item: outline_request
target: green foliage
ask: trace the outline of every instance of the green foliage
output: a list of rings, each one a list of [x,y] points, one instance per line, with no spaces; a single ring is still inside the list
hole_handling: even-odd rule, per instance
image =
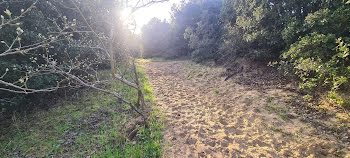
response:
[[[48,110],[35,112],[25,117],[14,115],[12,120],[1,122],[1,128],[5,130],[0,131],[0,157],[13,157],[17,156],[21,157],[25,157],[29,155],[36,157],[60,157],[67,155],[74,157],[85,157],[88,155],[92,157],[114,157],[118,158],[141,157],[146,157],[150,158],[157,157],[161,157],[163,152],[162,147],[162,131],[164,127],[164,117],[158,109],[153,108],[149,117],[149,128],[142,126],[137,127],[138,131],[137,140],[128,140],[126,137],[127,133],[122,132],[125,125],[130,117],[135,117],[133,113],[124,113],[121,111],[130,111],[129,107],[123,105],[112,96],[99,92],[89,91],[81,97],[72,101],[63,101],[52,108]],[[146,100],[150,102],[152,97],[151,90],[148,85],[146,77],[139,68],[140,83],[143,85]],[[137,91],[124,91],[129,100],[133,96],[137,96]],[[112,90],[118,89],[119,83],[115,82],[108,86]]]
[[[58,82],[63,80],[64,76],[50,72],[47,67],[46,56],[51,60],[55,60],[55,63],[66,66],[74,62],[96,63],[101,55],[101,49],[82,48],[80,45],[87,42],[91,46],[99,42],[92,36],[81,38],[86,34],[77,32],[72,33],[72,38],[68,39],[64,39],[20,54],[4,56],[0,57],[0,76],[3,81],[16,84],[16,86],[34,89],[42,89],[56,87]],[[32,5],[37,0],[28,0],[19,2],[5,1],[0,5],[1,24],[10,20],[18,17],[14,25],[6,25],[0,29],[0,52],[2,53],[7,50],[9,45],[13,44],[14,48],[20,46],[24,47],[35,46],[39,43],[51,39],[61,31],[65,34],[71,33],[72,29],[78,24],[83,28],[85,23],[81,16],[71,9],[66,9],[72,7],[72,3],[66,2],[64,6],[57,1],[37,1],[34,8],[24,15],[19,17],[24,10]],[[49,101],[54,101],[51,96],[57,96],[72,91],[67,88],[62,88],[61,90],[50,93],[24,94],[9,93],[8,91],[0,90],[0,109],[6,109],[10,114],[13,111],[26,111],[45,104]],[[81,8],[86,9],[84,12],[87,16],[94,15],[92,19],[96,18],[93,7],[101,7],[97,1],[90,2],[77,0]],[[89,65],[97,69],[105,69],[107,65],[100,62],[101,64]],[[73,73],[82,77],[86,77],[88,72],[74,71]],[[68,21],[72,28],[67,29],[69,26],[65,26],[64,21]],[[97,30],[102,34],[104,27],[99,26]],[[18,41],[13,41],[20,31],[20,37]],[[0,88],[10,88],[1,84]],[[9,70],[6,75],[2,76],[7,69]],[[47,69],[40,69],[45,66]],[[103,11],[108,11],[105,7]],[[64,29],[60,30],[56,26]],[[63,85],[68,82],[62,82]],[[11,13],[11,17],[7,16]]]
[[[287,106],[280,105],[276,105],[274,101],[274,98],[268,98],[268,102],[270,102],[264,107],[268,110],[274,112],[278,114],[282,120],[286,121],[286,122],[290,120],[286,114],[285,114],[288,108]]]
[[[106,146],[104,150],[98,152],[91,157],[105,157],[126,158],[130,157],[141,158],[141,157],[148,158],[154,158],[161,157],[163,152],[162,147],[162,141],[163,137],[161,132],[164,127],[164,120],[162,120],[163,117],[157,109],[153,109],[150,116],[149,120],[150,126],[149,128],[142,127],[138,127],[138,131],[139,131],[137,136],[138,138],[137,142],[126,141],[122,146],[116,146],[110,145]]]
[[[172,18],[170,23],[165,22],[161,22],[160,20],[155,18],[150,21],[147,25],[143,27],[142,33],[144,52],[144,57],[148,58],[159,57],[169,59],[179,58],[190,55],[191,50],[186,39],[185,41],[184,35],[186,28],[190,27],[194,27],[198,21],[201,12],[200,5],[195,1],[193,2],[187,2],[189,3],[182,2],[181,4],[173,6],[171,12]]]
[[[219,94],[220,92],[217,88],[216,90],[215,88],[214,93]]]
[[[224,41],[221,45],[220,51],[226,59],[229,58],[245,58],[263,60],[269,60],[278,57],[279,53],[284,47],[284,43],[282,41],[281,31],[283,28],[283,20],[284,13],[282,8],[282,4],[287,2],[281,1],[268,1],[246,0],[225,0],[224,3],[221,14],[221,18],[224,23]]]
[[[173,6],[172,9],[172,18],[170,23],[172,27],[171,34],[170,33],[169,43],[170,45],[168,50],[170,54],[174,54],[174,57],[177,58],[185,56],[185,57],[190,56],[192,51],[189,45],[189,42],[184,37],[185,32],[188,27],[195,27],[199,21],[201,14],[201,8],[198,2],[200,2],[197,0],[193,0],[195,1],[183,2],[177,6]]]
[[[24,75],[27,69],[35,70],[42,62],[39,57],[45,53],[40,49],[35,51],[31,51],[26,54],[17,55],[6,57],[0,57],[0,74],[3,75],[6,70],[10,70],[1,79],[8,82],[15,82],[24,83],[26,80],[26,86],[30,88],[47,88],[53,86],[59,78],[59,75],[49,74],[45,74],[34,76],[31,79],[27,80]],[[41,37],[37,34],[47,34],[47,29],[54,25],[49,20],[45,18],[42,11],[38,8],[31,11],[27,16],[23,17],[21,21],[18,21],[18,26],[6,26],[0,30],[0,41],[4,41],[0,43],[0,52],[6,51],[7,47],[5,43],[12,43],[12,39],[15,39],[17,35],[16,30],[20,28],[23,32],[21,35],[21,45],[29,45],[32,43],[41,41]],[[0,91],[0,100],[3,99],[7,101],[0,101],[0,108],[5,109],[10,112],[13,110],[27,110],[34,105],[42,105],[45,101],[44,97],[48,97],[52,94],[39,93],[35,95],[29,95],[17,94]],[[0,7],[0,11],[1,13],[4,9],[7,15],[11,12],[12,18],[21,12],[21,9],[29,7],[34,1],[30,0],[23,3],[16,3],[9,5],[6,3]],[[53,55],[58,51],[52,50]],[[38,6],[41,6],[45,4],[39,3]],[[0,88],[4,88],[1,85]]]
[[[283,58],[289,60],[285,62],[280,62],[284,65],[292,66],[293,71],[301,78],[303,82],[302,87],[313,88],[317,86],[318,84],[322,85],[326,85],[330,86],[332,90],[337,90],[343,84],[347,82],[350,76],[349,61],[349,44],[344,43],[340,38],[336,39],[335,35],[331,34],[327,35],[313,33],[309,36],[303,37],[301,40],[293,44],[289,50],[283,54]],[[335,45],[338,43],[338,46]]]
[[[164,21],[162,21],[156,18],[154,18],[149,21],[149,23],[142,28],[142,36],[143,50],[142,57],[146,58],[161,57],[169,57],[169,54],[167,54],[168,42],[168,38],[170,31],[170,24]]]
[[[349,81],[348,80],[350,77],[349,44],[348,45],[350,34],[349,35],[350,21],[350,8],[346,5],[339,5],[336,1],[329,5],[337,7],[323,8],[313,13],[308,14],[305,18],[303,23],[297,23],[294,19],[283,32],[284,38],[288,43],[296,39],[291,35],[295,32],[305,35],[294,42],[282,55],[281,67],[286,69],[284,70],[288,72],[294,72],[303,82],[299,85],[303,88],[313,88],[319,86],[329,86],[331,91],[336,91]]]
[[[348,20],[349,14],[349,10],[343,1],[339,0],[330,2],[309,0],[304,1],[288,0],[269,0],[265,1],[255,0],[239,0],[205,1],[192,1],[187,3],[183,3],[179,6],[173,9],[173,18],[171,22],[171,27],[167,45],[166,53],[173,54],[174,49],[179,54],[191,54],[192,59],[199,62],[210,60],[228,62],[232,62],[239,58],[246,58],[256,60],[276,60],[285,49],[289,49],[290,45],[298,41],[302,37],[307,36],[314,32],[325,35],[334,34],[336,38],[343,37],[344,41],[349,32]]]
[[[145,74],[144,70],[139,66],[138,65],[137,70],[139,78],[139,82],[141,83],[142,90],[144,97],[145,101],[147,102],[151,102],[153,103],[155,101],[152,94],[152,89],[149,83],[149,79],[148,78]]]
[[[164,127],[164,117],[157,108],[154,108],[151,114],[149,119],[150,123],[150,128],[140,128],[139,131],[138,138],[140,142],[142,142],[144,156],[142,157],[147,157],[151,158],[156,157],[161,157],[163,152],[162,148],[162,141],[163,137],[161,133]]]
[[[339,105],[344,108],[345,108],[349,109],[350,107],[350,100],[347,99],[349,98],[346,98],[340,95],[335,91],[330,91],[328,94],[329,101],[330,101]]]
[[[198,62],[202,62],[207,60],[211,60],[231,65],[239,58],[246,58],[254,60],[263,60],[268,61],[281,59],[280,64],[287,74],[295,74],[302,80],[301,87],[306,88],[311,88],[324,86],[328,87],[332,92],[342,88],[349,81],[349,68],[350,16],[350,9],[349,2],[344,0],[324,1],[307,0],[303,1],[293,0],[226,0],[210,1],[205,0],[203,1],[192,1],[187,3],[183,3],[178,7],[173,9],[173,15],[166,53],[172,52],[169,50],[177,50],[177,53],[190,52],[192,59]],[[188,48],[183,46],[187,43]],[[183,35],[184,39],[178,35]]]
[[[282,32],[282,37],[287,44],[289,45],[298,40],[298,35],[300,35],[302,31],[302,26],[303,24],[301,20],[297,20],[296,17],[294,17],[290,19],[289,22]]]
[[[201,62],[209,60],[217,60],[221,57],[217,53],[220,41],[221,35],[221,24],[219,20],[219,17],[221,5],[221,1],[212,1],[206,0],[197,5],[201,7],[199,20],[196,25],[187,27],[184,34],[184,38],[188,40],[188,45],[192,50],[191,55],[192,59],[198,62]]]

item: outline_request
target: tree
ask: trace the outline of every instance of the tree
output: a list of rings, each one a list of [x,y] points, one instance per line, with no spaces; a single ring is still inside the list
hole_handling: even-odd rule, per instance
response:
[[[321,8],[314,12],[309,14],[303,18],[301,22],[291,21],[285,29],[283,33],[284,37],[288,43],[291,43],[287,50],[283,52],[282,56],[281,67],[287,72],[294,72],[302,81],[301,88],[314,88],[322,85],[327,86],[334,92],[343,87],[350,77],[349,45],[350,41],[350,9],[349,5],[342,1],[333,1],[331,2],[325,2],[320,4]],[[298,39],[294,37],[295,30],[299,30],[297,32],[300,36]]]
[[[206,0],[199,3],[201,9],[199,21],[197,22],[195,26],[189,26],[185,31],[184,37],[189,41],[189,46],[192,50],[191,55],[193,59],[197,61],[213,60],[217,60],[221,57],[218,53],[218,48],[221,41],[221,29],[222,27],[219,18],[221,6],[221,1],[212,1]]]
[[[85,87],[90,88],[110,94],[114,96],[123,102],[131,106],[134,111],[138,113],[146,119],[141,110],[135,105],[121,96],[119,92],[114,92],[103,89],[103,84],[112,80],[116,80],[138,90],[139,94],[138,105],[143,105],[143,96],[138,80],[132,52],[129,48],[127,37],[131,37],[123,25],[117,13],[124,7],[130,5],[125,1],[120,1],[106,0],[102,1],[88,0],[58,0],[43,2],[37,0],[35,1],[13,2],[12,1],[4,2],[7,5],[3,7],[5,15],[1,16],[0,34],[8,34],[2,39],[0,50],[0,64],[6,66],[0,68],[0,89],[2,94],[9,93],[16,95],[25,95],[39,93],[56,91],[64,88],[74,88]],[[116,60],[128,65],[131,70],[132,82],[126,79],[125,74],[116,64]],[[102,81],[98,71],[109,66],[111,69],[111,78],[107,80]],[[144,1],[139,0],[133,6],[132,10],[165,0],[158,1],[154,0]],[[49,76],[48,83],[39,81]],[[20,10],[18,8],[26,7],[28,9]],[[111,64],[106,65],[106,62]]]
[[[160,19],[154,18],[149,21],[149,23],[142,28],[142,40],[144,52],[143,53],[143,57],[147,58],[158,57],[167,57],[167,54],[168,40],[170,28],[170,24],[165,21],[162,22]]]
[[[192,51],[188,44],[188,40],[184,39],[184,35],[186,28],[191,27],[195,27],[197,22],[199,21],[199,19],[201,12],[200,8],[201,9],[199,4],[195,2],[189,2],[187,3],[183,2],[177,6],[175,5],[172,7],[171,30],[169,38],[169,45],[168,52],[170,56],[174,58],[178,57],[189,56]]]

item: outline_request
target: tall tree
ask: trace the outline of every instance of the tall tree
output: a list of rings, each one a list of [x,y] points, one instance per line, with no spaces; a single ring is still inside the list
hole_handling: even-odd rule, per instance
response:
[[[169,46],[167,41],[169,37],[170,29],[171,28],[170,24],[165,21],[162,22],[160,19],[154,18],[149,21],[149,23],[142,28],[142,34],[143,52],[142,56],[146,58],[159,57],[159,56],[166,57],[167,57],[167,51],[168,51],[167,47]]]
[[[192,51],[191,56],[194,60],[198,61],[213,60],[217,60],[221,57],[218,53],[218,48],[221,41],[221,22],[219,18],[221,6],[221,1],[219,0],[211,1],[213,0],[206,0],[198,2],[200,9],[200,17],[198,22],[193,26],[188,26],[185,32],[184,36],[189,42],[189,46]]]
[[[195,27],[197,22],[199,21],[201,10],[199,3],[189,2],[188,3],[182,2],[182,4],[178,5],[174,5],[172,8],[172,16],[171,23],[172,29],[169,38],[170,47],[169,45],[169,52],[172,56],[177,57],[185,56],[189,56],[192,50],[191,49],[188,44],[188,40],[185,40],[184,35],[185,31],[187,27]]]

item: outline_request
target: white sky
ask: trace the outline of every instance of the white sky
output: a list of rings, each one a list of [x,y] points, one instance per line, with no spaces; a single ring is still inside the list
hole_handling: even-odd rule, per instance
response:
[[[133,13],[132,15],[135,19],[137,25],[136,28],[136,32],[138,35],[141,31],[142,26],[146,24],[154,17],[156,17],[162,20],[167,19],[165,20],[170,20],[171,17],[170,16],[171,6],[172,8],[173,4],[181,2],[181,0],[169,0],[169,1],[161,3],[157,3],[152,5],[148,7],[142,8]],[[126,10],[124,14],[128,14]]]

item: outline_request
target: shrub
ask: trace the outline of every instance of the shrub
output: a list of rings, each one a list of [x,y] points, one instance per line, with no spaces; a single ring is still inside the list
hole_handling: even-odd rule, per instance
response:
[[[299,85],[303,88],[313,88],[319,86],[326,86],[330,90],[335,92],[348,82],[350,75],[349,47],[350,35],[350,9],[346,3],[338,1],[334,1],[325,7],[307,15],[302,22],[297,20],[296,18],[292,19],[282,33],[286,43],[292,43],[286,51],[282,53],[281,67],[288,73],[292,72],[296,74],[303,82]],[[296,34],[300,36],[297,40],[293,42],[296,38]]]
[[[319,85],[324,85],[328,86],[333,90],[338,90],[341,85],[347,82],[350,75],[349,52],[349,44],[345,43],[341,38],[336,39],[335,35],[331,34],[326,35],[322,34],[312,33],[311,35],[301,38],[301,40],[291,45],[289,50],[282,54],[283,62],[280,62],[285,69],[287,67],[293,70],[293,71],[303,82],[299,85],[303,88],[313,88]]]

